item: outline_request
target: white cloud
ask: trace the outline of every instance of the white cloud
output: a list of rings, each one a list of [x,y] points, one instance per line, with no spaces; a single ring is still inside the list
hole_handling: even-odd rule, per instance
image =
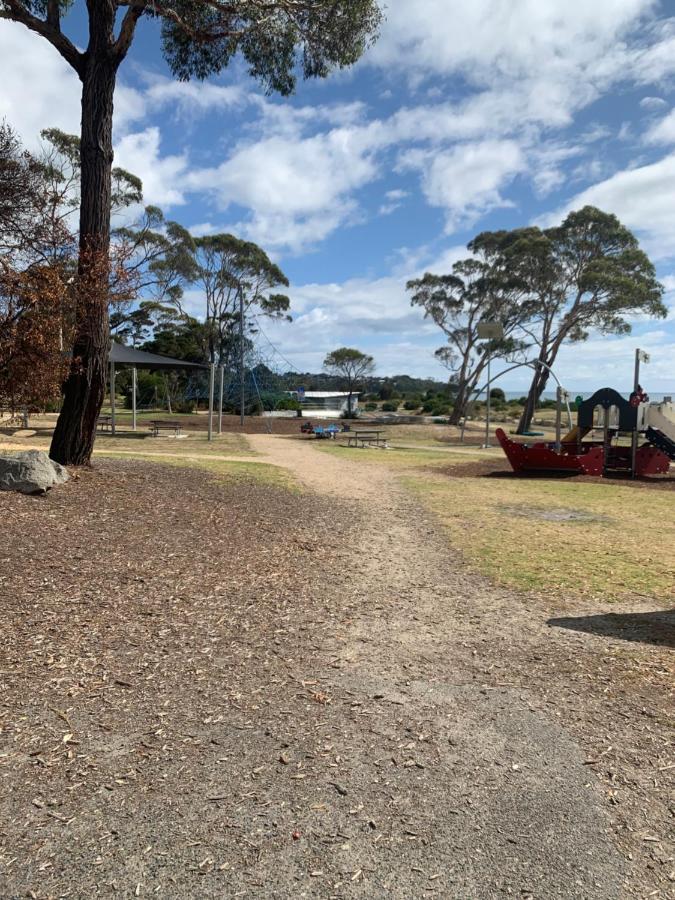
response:
[[[648,131],[645,136],[645,142],[652,144],[675,144],[675,108],[669,114],[654,124]]]
[[[144,203],[168,207],[183,204],[186,200],[181,186],[185,180],[188,163],[186,156],[182,155],[161,156],[160,151],[161,134],[158,127],[148,127],[144,131],[125,135],[115,146],[115,164],[130,171],[142,179],[143,185]]]
[[[648,252],[657,260],[675,256],[675,205],[672,201],[675,191],[675,153],[671,153],[654,163],[621,171],[579,193],[568,202],[564,208],[543,218],[544,224],[555,224],[570,210],[580,208],[588,204],[617,215],[622,222],[639,234]]]
[[[640,107],[649,110],[661,110],[663,107],[668,105],[666,100],[660,97],[650,96],[645,96],[639,103]]]
[[[419,168],[423,171],[422,185],[424,193],[430,205],[446,209],[448,231],[452,231],[460,224],[470,224],[488,210],[510,204],[500,195],[500,188],[525,168],[525,157],[519,145],[513,141],[484,141],[457,145],[447,152],[434,154],[423,151],[412,150],[402,155],[400,165],[405,168]]]
[[[35,150],[39,143],[39,131],[47,127],[57,127],[68,133],[79,133],[81,84],[75,72],[43,38],[29,31],[22,25],[2,20],[0,26],[0,119],[5,118],[17,131],[30,149]]]
[[[240,144],[231,156],[217,168],[191,171],[185,183],[191,190],[213,192],[224,210],[233,203],[250,209],[252,214],[250,221],[243,223],[248,233],[267,246],[288,246],[299,249],[302,245],[320,240],[355,215],[356,205],[348,199],[348,194],[375,178],[378,171],[370,154],[362,152],[355,144],[351,130],[340,128],[311,137],[293,139],[275,136],[255,142]]]

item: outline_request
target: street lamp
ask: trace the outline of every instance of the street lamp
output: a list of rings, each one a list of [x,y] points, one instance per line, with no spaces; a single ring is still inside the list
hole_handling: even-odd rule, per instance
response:
[[[492,341],[499,341],[503,339],[504,332],[502,323],[495,321],[485,321],[479,323],[477,327],[477,334],[480,339]],[[487,377],[488,375],[487,388],[486,425],[485,436],[485,448],[489,448],[490,421],[491,411],[491,403],[490,392],[491,376],[490,372],[491,356],[488,354],[487,365]]]

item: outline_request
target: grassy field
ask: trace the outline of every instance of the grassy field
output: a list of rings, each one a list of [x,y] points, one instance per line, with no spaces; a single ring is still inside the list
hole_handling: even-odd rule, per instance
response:
[[[611,601],[634,594],[669,603],[675,594],[675,523],[672,492],[617,485],[554,480],[498,479],[444,476],[428,472],[406,475],[406,483],[437,516],[473,568],[510,587],[549,594],[583,596]]]

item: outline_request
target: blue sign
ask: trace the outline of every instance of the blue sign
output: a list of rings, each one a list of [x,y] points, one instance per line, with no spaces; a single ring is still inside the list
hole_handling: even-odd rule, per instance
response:
[[[296,392],[297,394],[298,400],[302,401],[305,397],[305,388],[303,387],[299,387]]]

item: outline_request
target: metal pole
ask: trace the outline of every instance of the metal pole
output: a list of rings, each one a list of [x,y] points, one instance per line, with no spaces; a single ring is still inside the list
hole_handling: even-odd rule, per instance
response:
[[[636,407],[636,424],[631,437],[631,474],[632,478],[636,478],[636,459],[638,446],[637,415],[640,407]],[[637,394],[639,383],[640,361],[640,350],[636,349],[635,355],[634,378],[633,392]]]
[[[114,362],[110,362],[110,387],[111,409],[111,433],[114,435],[116,431],[116,419],[115,396],[115,366]]]
[[[562,409],[562,390],[560,386],[556,386],[556,451],[560,453],[561,447],[561,431]]]
[[[489,442],[490,438],[490,422],[491,410],[490,385],[491,381],[490,368],[490,357],[488,357],[487,366],[487,374],[488,378],[487,387],[487,396],[486,419],[485,444],[485,448],[489,448],[490,444]]]
[[[240,366],[240,425],[243,426],[245,417],[245,393],[244,370],[244,303],[243,292],[240,286],[239,291],[240,306],[239,313]]]
[[[218,431],[219,436],[222,432],[223,404],[224,386],[224,366],[220,365],[219,402]]]
[[[132,369],[132,428],[134,432],[137,430],[137,370],[135,366]]]
[[[211,362],[210,366],[209,389],[209,400],[208,423],[208,441],[212,441],[213,423],[214,393],[215,381],[215,364]]]

